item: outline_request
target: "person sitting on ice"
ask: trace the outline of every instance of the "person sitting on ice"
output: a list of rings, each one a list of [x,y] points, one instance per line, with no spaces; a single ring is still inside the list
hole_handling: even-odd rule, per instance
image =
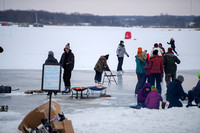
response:
[[[196,105],[200,108],[200,73],[197,74],[197,75],[199,79],[198,83],[197,84],[193,89],[188,91],[188,105],[186,107],[192,106],[192,102],[195,101]]]
[[[145,102],[146,98],[151,90],[151,86],[150,83],[145,83],[141,89],[140,89],[138,93],[137,100],[138,106],[143,107],[145,107]]]
[[[101,82],[102,74],[104,70],[108,70],[109,71],[110,70],[108,66],[107,61],[109,57],[109,54],[108,54],[104,56],[102,56],[100,57],[95,66],[94,69],[96,73],[95,76],[95,83],[98,83],[100,86]]]
[[[162,96],[161,97],[160,93],[157,92],[157,88],[153,85],[152,84],[151,91],[146,98],[145,102],[145,106],[150,109],[159,109],[160,101],[163,101]]]
[[[187,99],[185,98],[189,96],[184,92],[182,85],[181,85],[184,80],[184,77],[181,75],[179,75],[176,79],[169,83],[167,87],[167,99],[166,97],[167,101],[169,101],[170,102],[169,107],[169,108],[174,107],[182,107],[183,105],[179,99],[183,100]]]

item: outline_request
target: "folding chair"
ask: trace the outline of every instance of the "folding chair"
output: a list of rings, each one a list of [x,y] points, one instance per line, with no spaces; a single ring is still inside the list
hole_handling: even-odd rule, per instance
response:
[[[113,73],[109,70],[104,70],[104,75],[102,84],[103,86],[104,82],[108,82],[109,85],[111,82],[115,82],[117,85],[116,79],[115,81],[115,76],[117,75],[111,74]],[[107,78],[107,80],[104,79]]]

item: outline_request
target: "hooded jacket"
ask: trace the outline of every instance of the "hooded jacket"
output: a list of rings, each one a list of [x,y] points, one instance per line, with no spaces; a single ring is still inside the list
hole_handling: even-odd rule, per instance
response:
[[[62,54],[61,58],[59,63],[60,63],[64,70],[72,71],[74,67],[74,55],[70,49],[69,53],[65,52]],[[70,63],[68,65],[65,63]]]
[[[177,67],[176,63],[179,64],[180,64],[181,61],[177,58],[178,57],[174,55],[173,52],[168,52],[164,55],[163,60],[164,70],[166,74],[176,73],[177,69]]]
[[[97,72],[103,73],[104,70],[109,70],[109,68],[107,64],[107,61],[105,56],[101,56],[97,62],[94,68],[94,70],[99,71]]]
[[[145,67],[146,65],[146,60],[141,61],[143,60],[139,59],[137,55],[136,54],[135,58],[136,64],[136,73],[146,73]]]
[[[184,91],[182,87],[181,82],[179,80],[175,79],[175,80],[169,83],[167,87],[167,101],[169,101],[172,107],[182,107],[182,103],[178,100],[180,99],[183,100],[188,96]]]
[[[137,103],[141,103],[145,102],[146,98],[148,95],[151,89],[151,87],[150,83],[145,83],[141,89],[139,90],[137,99]],[[149,88],[149,92],[146,92],[145,88]]]
[[[162,101],[162,97],[161,97],[160,93],[159,93],[156,91],[151,91],[148,95],[145,101],[145,104],[147,108],[152,109],[158,109],[159,107],[160,101]]]
[[[51,65],[54,64],[58,64],[57,58],[56,60],[52,55],[48,55],[48,57],[45,62],[45,64]]]
[[[128,56],[129,56],[128,53],[127,53],[124,45],[119,44],[118,48],[117,49],[116,53],[118,57],[124,57],[124,53],[125,54]]]

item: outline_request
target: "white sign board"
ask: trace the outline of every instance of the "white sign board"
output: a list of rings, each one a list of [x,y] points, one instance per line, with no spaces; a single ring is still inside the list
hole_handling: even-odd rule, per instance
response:
[[[43,67],[42,82],[42,90],[47,91],[58,91],[60,90],[61,78],[61,69],[60,65],[45,65],[44,63]]]

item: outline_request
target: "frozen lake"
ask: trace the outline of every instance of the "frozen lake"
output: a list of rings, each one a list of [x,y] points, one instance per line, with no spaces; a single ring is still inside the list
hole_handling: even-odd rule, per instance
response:
[[[14,133],[21,132],[16,129],[20,123],[29,112],[49,100],[46,94],[23,94],[27,90],[37,90],[41,89],[42,65],[47,57],[48,51],[52,50],[59,61],[65,45],[69,42],[75,56],[75,69],[72,74],[72,87],[83,86],[90,86],[94,85],[94,66],[101,55],[110,54],[108,64],[115,75],[117,66],[116,50],[120,40],[124,40],[126,49],[130,56],[129,58],[125,57],[123,66],[125,73],[121,76],[116,77],[118,84],[112,83],[109,87],[105,82],[105,86],[108,86],[107,93],[112,96],[108,98],[100,98],[97,96],[90,96],[89,98],[77,99],[70,98],[70,95],[59,95],[51,97],[60,104],[61,110],[67,118],[71,120],[76,133],[113,133],[128,133],[137,132],[144,133],[148,132],[163,133],[173,132],[182,133],[199,133],[200,129],[199,125],[200,119],[199,108],[194,107],[190,108],[174,108],[166,110],[150,110],[148,109],[134,110],[128,107],[137,103],[134,91],[137,80],[135,70],[135,57],[138,47],[142,47],[150,52],[154,43],[162,43],[166,51],[169,46],[167,43],[172,36],[175,39],[176,49],[179,54],[178,58],[182,61],[178,68],[177,75],[182,74],[186,80],[182,84],[186,93],[187,91],[197,84],[197,74],[200,70],[199,52],[200,48],[200,32],[193,29],[144,28],[102,27],[78,27],[56,26],[47,26],[40,28],[29,27],[29,28],[13,26],[6,27],[0,26],[0,46],[4,47],[4,52],[0,54],[0,85],[10,86],[14,89],[19,89],[18,91],[14,91],[10,94],[0,94],[0,105],[9,105],[9,112],[0,112],[0,133]],[[126,40],[124,38],[126,31],[131,31],[132,35],[132,39]],[[162,95],[165,102],[165,96],[166,88],[165,81],[161,84],[163,89]],[[186,106],[186,100],[182,103]],[[63,90],[63,81],[62,88]]]
[[[170,131],[186,133],[189,131],[196,133],[200,130],[199,125],[199,108],[175,108],[164,111],[152,110],[145,109],[137,110],[130,109],[129,106],[136,104],[136,98],[134,94],[134,91],[136,83],[136,75],[134,71],[127,71],[121,76],[116,77],[118,84],[117,86],[113,81],[109,87],[107,83],[103,85],[108,86],[107,93],[113,97],[107,98],[100,98],[97,94],[89,96],[89,98],[77,99],[71,98],[70,94],[68,95],[63,95],[59,94],[51,98],[59,103],[62,111],[68,119],[72,120],[75,132],[83,132],[81,133],[91,132],[98,133],[103,131],[107,133],[113,132],[122,133],[120,132],[130,133],[134,130],[138,132],[146,132],[150,131],[159,132],[166,132]],[[41,89],[41,84],[42,70],[0,70],[1,79],[0,81],[0,85],[5,85],[12,86],[12,89],[19,89],[19,91],[14,91],[10,94],[0,94],[0,105],[9,105],[9,112],[0,112],[0,132],[7,132],[9,133],[18,132],[17,127],[23,119],[29,112],[45,102],[49,100],[46,94],[24,94],[24,91],[29,90]],[[94,85],[94,71],[80,70],[82,71],[74,70],[72,76],[72,87],[83,86],[89,86]],[[196,75],[200,70],[186,71],[178,71],[178,74],[182,74],[185,78],[185,82],[183,84],[184,90],[187,92],[192,86],[196,85],[197,81]],[[142,128],[145,121],[152,122],[147,128]],[[165,97],[164,95],[166,90],[165,86],[165,82],[162,83],[163,91],[163,98],[165,102]],[[185,120],[185,119],[184,115],[186,115],[191,119]],[[115,124],[119,124],[117,129]],[[185,107],[186,102],[183,102]]]

